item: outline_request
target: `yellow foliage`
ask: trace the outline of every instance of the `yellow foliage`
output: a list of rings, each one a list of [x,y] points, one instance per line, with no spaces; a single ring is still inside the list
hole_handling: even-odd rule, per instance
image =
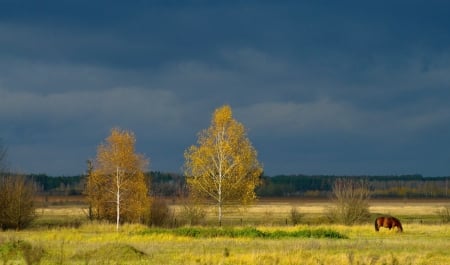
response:
[[[148,160],[142,155],[135,153],[135,137],[133,133],[128,131],[115,128],[111,130],[111,135],[98,148],[97,155],[90,173],[88,177],[86,194],[91,207],[93,216],[98,219],[115,220],[117,215],[118,204],[121,207],[119,211],[121,222],[139,222],[145,213],[149,209],[147,196],[148,192],[148,188],[145,179],[144,172],[148,165]]]
[[[231,107],[226,105],[215,110],[211,122],[211,126],[199,134],[198,143],[188,148],[185,152],[185,173],[191,194],[196,198],[202,198],[211,199],[217,203],[219,211],[219,223],[221,219],[221,210],[223,205],[237,202],[246,204],[252,202],[256,197],[254,190],[259,183],[259,178],[262,172],[262,167],[257,159],[257,153],[247,137],[245,128],[242,124],[233,119]]]

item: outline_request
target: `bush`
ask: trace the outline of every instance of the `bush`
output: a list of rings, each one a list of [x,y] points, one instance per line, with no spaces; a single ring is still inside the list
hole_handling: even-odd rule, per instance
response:
[[[172,215],[167,203],[164,199],[157,197],[153,199],[151,204],[149,216],[147,222],[146,220],[147,225],[152,226],[166,226],[169,220]]]
[[[303,216],[297,209],[298,208],[292,207],[290,213],[290,219],[293,225],[295,225],[299,224]]]
[[[7,170],[7,160],[6,162],[7,156],[7,150],[3,143],[2,139],[0,137],[0,176],[6,172]]]
[[[0,205],[3,205],[0,208],[0,227],[3,229],[22,229],[28,226],[35,218],[35,206],[33,201],[35,192],[35,188],[33,182],[27,181],[25,177],[16,175],[16,176],[7,175],[7,176],[0,177]]]
[[[180,214],[182,219],[189,225],[198,225],[204,222],[206,214],[205,210],[200,206],[197,205],[193,203],[186,203],[183,207],[181,212]]]
[[[437,213],[440,218],[443,224],[444,223],[450,223],[450,207],[448,206],[445,207],[437,211]]]
[[[333,188],[334,204],[336,205],[328,210],[327,216],[331,222],[339,223],[347,225],[351,225],[367,221],[370,217],[369,205],[370,191],[369,185],[367,181],[348,178],[336,179]]]

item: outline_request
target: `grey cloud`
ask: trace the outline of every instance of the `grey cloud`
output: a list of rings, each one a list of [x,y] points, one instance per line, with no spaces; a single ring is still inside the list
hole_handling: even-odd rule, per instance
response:
[[[261,131],[270,131],[270,128],[278,134],[293,135],[304,135],[313,134],[322,131],[357,134],[369,137],[385,137],[388,135],[398,135],[405,132],[414,133],[426,130],[433,127],[445,124],[450,117],[450,107],[442,107],[432,110],[411,107],[399,108],[392,110],[372,110],[359,108],[348,104],[344,102],[334,102],[328,99],[323,99],[313,102],[306,103],[282,102],[269,102],[251,105],[237,109],[238,115],[252,130]]]
[[[249,127],[259,131],[266,131],[270,128],[279,133],[299,135],[308,132],[313,132],[319,130],[325,130],[329,129],[336,130],[352,130],[360,116],[357,112],[344,105],[333,103],[327,100],[319,100],[321,101],[307,103],[281,102],[271,102],[252,105],[243,109],[239,109],[239,113],[242,119],[245,120]]]
[[[327,4],[299,2],[282,3],[250,2],[241,3],[137,3],[104,5],[88,2],[56,3],[50,8],[44,4],[25,6],[9,3],[0,13],[0,136],[9,146],[12,161],[31,171],[44,171],[47,163],[49,173],[82,171],[84,160],[95,154],[95,148],[107,135],[111,127],[118,126],[133,130],[137,135],[138,149],[150,156],[153,169],[179,171],[184,149],[195,142],[197,132],[208,126],[213,110],[223,104],[231,104],[237,119],[244,123],[269,173],[376,172],[393,172],[441,174],[449,171],[442,162],[450,157],[447,153],[450,87],[449,40],[448,4],[438,1],[419,3],[402,2],[385,4],[351,3]]]
[[[57,123],[65,121],[74,121],[83,122],[86,120],[93,119],[97,122],[124,122],[130,124],[138,124],[146,121],[152,124],[170,127],[178,126],[184,115],[183,105],[179,103],[179,99],[169,91],[163,90],[152,90],[151,89],[133,88],[115,88],[107,90],[93,91],[72,91],[44,94],[29,92],[15,92],[0,90],[0,95],[2,99],[2,103],[0,107],[2,115],[2,119],[9,119],[10,121],[21,120],[45,119]]]
[[[196,136],[188,121],[193,120],[192,110],[188,103],[182,104],[178,98],[168,91],[137,88],[116,88],[111,90],[99,91],[76,91],[42,95],[29,92],[12,92],[0,90],[0,97],[5,104],[0,104],[0,119],[7,125],[2,127],[2,137],[11,144],[10,152],[13,160],[17,160],[16,165],[24,170],[41,171],[46,167],[51,172],[63,173],[68,172],[75,174],[74,168],[83,168],[85,160],[95,155],[95,148],[108,135],[111,128],[116,126],[135,131],[139,145],[137,149],[149,156],[161,170],[177,163],[181,166],[180,160],[184,149],[189,144],[185,140]],[[165,154],[157,150],[162,147],[170,150],[175,148],[177,153]],[[56,161],[51,165],[39,164],[43,161]],[[34,123],[32,130],[28,127]],[[24,162],[27,166],[21,166]],[[182,132],[188,135],[183,136]]]

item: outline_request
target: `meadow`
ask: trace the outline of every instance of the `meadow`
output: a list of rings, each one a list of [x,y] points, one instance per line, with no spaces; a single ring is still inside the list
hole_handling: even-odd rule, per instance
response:
[[[32,228],[21,231],[8,231],[0,232],[0,256],[2,264],[450,264],[450,224],[443,224],[436,213],[440,208],[450,206],[450,201],[373,201],[370,210],[375,215],[381,213],[395,215],[403,221],[404,233],[381,228],[380,232],[375,232],[372,222],[353,226],[345,226],[327,223],[323,216],[325,210],[330,204],[326,201],[304,200],[261,200],[255,205],[246,209],[229,211],[223,227],[214,226],[214,210],[208,211],[206,226],[170,228],[151,228],[141,225],[122,225],[120,232],[116,232],[113,224],[86,221],[85,210],[79,205],[55,205],[38,209],[39,216]],[[292,225],[289,215],[294,207],[301,215],[300,224]],[[171,206],[176,213],[181,207],[176,201]]]

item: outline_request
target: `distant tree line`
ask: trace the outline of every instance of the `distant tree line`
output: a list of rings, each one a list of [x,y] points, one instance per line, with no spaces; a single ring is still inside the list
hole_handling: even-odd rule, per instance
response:
[[[367,180],[370,186],[372,198],[443,198],[450,197],[450,176],[444,177],[424,177],[419,174],[409,175],[371,176],[352,176],[347,178]],[[277,175],[275,176],[261,176],[261,183],[256,190],[256,194],[260,197],[297,197],[328,198],[331,194],[336,179],[345,178],[345,176],[325,175]],[[85,175],[69,176],[59,176],[55,177],[42,174],[32,174],[27,177],[35,181],[37,185],[38,193],[48,195],[82,195],[84,189]],[[188,194],[186,182],[186,178],[181,174],[156,171],[146,173],[146,177],[148,182],[152,188],[150,195],[160,197],[184,197]]]
[[[61,196],[74,195],[82,195],[85,189],[86,175],[64,176],[51,176],[44,174],[30,174],[25,176],[36,183],[37,191],[39,195]],[[157,171],[153,171],[145,174],[146,180],[152,188],[150,195],[162,197],[171,197],[175,196],[179,197],[187,195],[186,180],[182,174],[174,173],[169,173]]]
[[[66,176],[49,176],[45,174],[31,174],[26,176],[36,183],[37,189],[38,194],[53,195],[58,196],[77,195],[81,195],[84,189],[85,177],[84,175]]]
[[[442,198],[449,197],[449,187],[450,177],[424,177],[418,173],[413,175],[370,176],[358,176],[312,175],[280,175],[272,177],[262,177],[263,184],[257,189],[258,195],[262,197],[290,197],[294,196],[301,197],[329,197],[332,191],[336,179],[348,178],[358,180],[358,179],[367,181],[371,191],[371,198]]]

